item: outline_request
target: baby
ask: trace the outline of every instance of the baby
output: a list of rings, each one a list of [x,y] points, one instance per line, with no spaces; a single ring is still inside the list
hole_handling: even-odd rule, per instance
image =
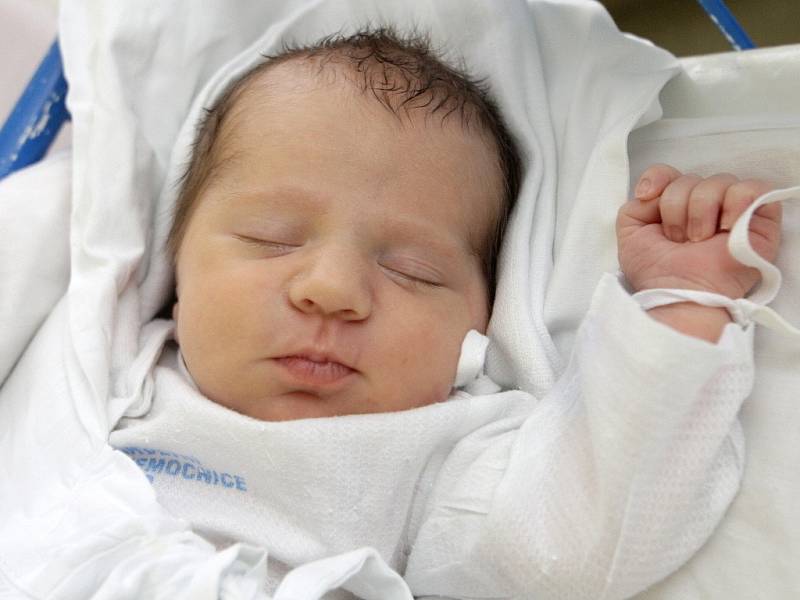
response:
[[[328,43],[315,50],[297,50],[272,60],[240,79],[209,113],[183,187],[171,241],[176,257],[177,295],[174,316],[183,357],[200,390],[212,400],[258,419],[276,420],[402,410],[444,400],[450,393],[462,340],[469,329],[486,330],[498,242],[518,186],[520,160],[496,110],[480,88],[436,61],[420,44],[405,48],[383,34]]]
[[[618,462],[607,480],[592,475],[590,466],[606,464],[581,445],[579,466],[570,471],[571,451],[539,455],[514,438],[537,403],[519,390],[482,398],[452,392],[462,343],[470,329],[485,333],[491,309],[498,245],[519,187],[521,158],[496,108],[480,85],[440,62],[423,44],[380,30],[285,52],[238,78],[206,114],[182,188],[169,244],[176,263],[177,300],[173,310],[180,356],[176,361],[194,390],[191,400],[174,373],[163,372],[156,381],[162,401],[143,419],[124,419],[110,441],[130,454],[152,479],[163,503],[221,546],[239,540],[266,546],[283,568],[271,573],[270,589],[293,566],[362,545],[374,545],[390,565],[405,575],[415,594],[455,596],[505,593],[525,597],[564,586],[579,595],[604,586],[634,593],[676,568],[707,537],[737,485],[732,447],[715,442],[690,464],[709,464],[708,472],[667,483],[670,499],[659,505],[663,465],[625,435],[619,437],[620,457],[641,456],[640,466]],[[617,224],[620,265],[633,291],[660,288],[703,290],[740,298],[758,281],[758,272],[733,261],[726,248],[727,229],[768,185],[723,174],[703,179],[657,164],[642,174],[633,199],[620,209]],[[650,309],[649,316],[684,334],[716,343],[730,319],[726,310],[686,302]],[[572,506],[578,490],[593,489],[602,513],[584,545],[554,505]],[[752,224],[752,242],[762,255],[774,260],[779,242],[780,208],[771,204],[759,210]],[[552,565],[546,526],[567,531],[577,568],[555,576],[568,559]],[[586,431],[578,415],[550,408],[539,414],[558,420],[563,442]],[[532,535],[504,499],[517,500],[546,524]],[[616,528],[631,525],[638,506],[659,525],[623,535]],[[504,573],[485,561],[487,555],[504,564],[523,556],[525,569]],[[518,539],[495,543],[498,519],[507,520]],[[179,442],[192,427],[196,448],[205,446],[203,456]],[[733,415],[746,391],[728,386]],[[686,346],[698,354],[723,352],[694,340]],[[660,529],[675,513],[689,515],[666,534]],[[632,546],[639,553],[628,573],[619,570]],[[642,486],[648,502],[637,506],[635,490]],[[213,473],[216,497],[204,500]],[[732,417],[720,416],[724,439]],[[716,488],[721,489],[714,503],[702,500]],[[586,393],[567,384],[564,396]],[[559,473],[572,483],[551,483]],[[718,371],[697,375],[710,382]]]

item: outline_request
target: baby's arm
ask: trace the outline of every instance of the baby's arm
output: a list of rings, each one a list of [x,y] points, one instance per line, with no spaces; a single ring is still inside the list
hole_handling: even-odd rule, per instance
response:
[[[620,209],[617,220],[617,234],[620,265],[630,285],[637,291],[655,288],[679,288],[714,292],[734,299],[743,297],[759,280],[759,272],[738,262],[730,255],[727,246],[728,233],[736,220],[755,199],[770,190],[769,184],[760,180],[740,180],[731,174],[720,174],[704,179],[694,175],[684,175],[668,165],[653,165],[642,174],[635,191],[635,197]],[[650,309],[650,316],[684,333],[713,342],[718,340],[723,328],[731,320],[725,309],[684,302]],[[781,205],[774,203],[762,207],[756,211],[750,225],[750,241],[758,253],[771,262],[775,259],[780,239]]]

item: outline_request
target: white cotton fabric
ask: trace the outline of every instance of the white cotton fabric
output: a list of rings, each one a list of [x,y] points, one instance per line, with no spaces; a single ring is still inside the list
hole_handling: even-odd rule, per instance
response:
[[[475,330],[470,330],[466,335],[461,347],[459,361],[457,365],[454,387],[461,389],[473,394],[492,393],[500,389],[485,374],[486,353],[490,342],[489,338]],[[484,389],[484,385],[495,385],[492,389]]]
[[[4,380],[16,361],[54,305],[66,290],[69,277],[69,232],[66,226],[70,210],[71,154],[67,151],[54,155],[51,159],[19,172],[0,181],[0,210],[3,216],[0,220],[0,257],[0,322],[2,326],[0,357],[0,385]],[[10,218],[16,214],[21,218]]]
[[[615,280],[600,273],[614,269],[613,216],[627,189],[626,137],[632,128],[658,118],[657,93],[677,67],[668,54],[618,33],[601,7],[589,2],[478,2],[327,1],[250,3],[206,2],[199,11],[194,2],[111,3],[62,1],[60,32],[74,125],[69,241],[69,287],[37,331],[43,309],[21,314],[18,326],[32,341],[2,348],[2,365],[16,365],[0,390],[0,451],[5,458],[0,477],[0,597],[65,598],[313,598],[340,586],[363,598],[454,597],[626,598],[668,575],[695,552],[712,531],[739,486],[743,447],[735,416],[752,383],[751,327],[728,326],[718,346],[683,337],[650,320]],[[144,473],[128,455],[109,446],[109,434],[123,418],[148,426],[156,419],[161,380],[176,373],[155,368],[170,333],[170,323],[151,320],[168,295],[172,277],[163,247],[176,189],[199,111],[261,52],[274,52],[284,40],[305,41],[370,21],[423,26],[481,75],[487,76],[528,158],[523,193],[506,238],[486,372],[505,386],[525,390],[462,400],[479,407],[463,419],[492,418],[456,443],[443,433],[443,447],[414,455],[417,470],[431,481],[431,490],[404,504],[413,510],[397,546],[376,527],[367,541],[389,539],[380,551],[322,544],[285,561],[292,570],[280,583],[270,578],[272,538],[219,548],[193,530],[190,521],[166,509]],[[460,406],[448,404],[375,419],[378,432],[395,418],[412,420]],[[381,472],[340,469],[343,480],[374,482]],[[20,242],[19,255],[47,239],[47,228],[37,226],[36,234]],[[25,282],[14,280],[3,291],[18,299]],[[17,258],[4,253],[0,258],[4,269]],[[367,427],[357,438],[363,441],[376,431]],[[197,498],[218,507],[218,498]],[[3,314],[4,329],[15,317]]]

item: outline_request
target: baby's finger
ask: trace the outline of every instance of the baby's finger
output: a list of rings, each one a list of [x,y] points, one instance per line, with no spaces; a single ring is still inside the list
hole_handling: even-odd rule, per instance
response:
[[[651,200],[657,198],[670,183],[680,177],[681,173],[675,168],[665,164],[656,164],[647,168],[640,177],[634,191],[634,197],[639,200]]]
[[[690,241],[701,241],[712,237],[716,234],[719,217],[727,191],[734,184],[738,182],[738,178],[728,173],[714,175],[701,181],[692,189],[689,200],[687,215],[688,219],[687,228],[687,236]]]
[[[702,179],[695,175],[684,175],[671,182],[662,192],[659,204],[663,231],[665,236],[672,241],[680,243],[686,241],[687,214],[689,199],[692,191]]]
[[[738,218],[755,199],[771,190],[772,186],[763,180],[747,179],[730,186],[725,195],[720,222],[720,229],[727,231],[731,229]],[[756,214],[779,221],[780,217],[780,206],[776,202],[759,208]]]

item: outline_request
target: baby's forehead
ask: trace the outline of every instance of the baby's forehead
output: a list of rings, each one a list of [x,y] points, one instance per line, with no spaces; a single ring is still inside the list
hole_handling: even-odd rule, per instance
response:
[[[435,78],[423,79],[419,68],[412,70],[391,62],[384,62],[374,57],[365,58],[342,52],[331,51],[327,53],[302,53],[276,57],[260,65],[244,76],[238,84],[238,91],[232,95],[230,111],[232,117],[246,115],[249,109],[272,102],[276,103],[285,102],[314,90],[323,90],[331,95],[344,96],[345,101],[361,102],[364,107],[379,107],[401,125],[436,127],[456,126],[466,133],[480,137],[489,146],[495,146],[495,140],[481,120],[477,106],[451,82],[444,84]],[[332,101],[321,96],[316,96],[319,103]]]
[[[497,154],[494,145],[483,132],[479,134],[464,126],[463,120],[431,118],[422,106],[397,113],[395,106],[389,106],[371,93],[365,93],[356,78],[358,74],[347,60],[323,62],[319,57],[301,56],[267,65],[255,72],[237,97],[233,98],[234,108],[230,111],[229,126],[218,141],[226,147],[225,153],[234,157],[256,144],[269,143],[272,138],[262,136],[264,122],[268,121],[277,138],[278,128],[281,134],[298,122],[298,107],[303,110],[322,127],[333,129],[352,126],[361,132],[365,144],[392,145],[405,136],[412,141],[404,154],[418,153],[425,156],[417,134],[438,139],[438,152],[430,157],[437,162],[446,161],[466,144],[474,149],[469,153],[480,158],[476,164],[484,174],[482,187],[486,186],[487,202],[492,208],[485,213],[484,223],[492,222],[502,195],[502,178],[497,167]],[[327,110],[332,103],[345,103],[352,107],[357,118],[341,118],[338,112]],[[349,154],[343,142],[341,152],[333,155],[333,160],[349,161],[358,158]],[[414,178],[419,173],[408,172],[406,179]],[[397,156],[394,162],[402,162],[407,156]],[[281,114],[287,114],[286,122],[281,122]],[[451,165],[451,169],[459,169],[459,165]],[[343,133],[342,139],[352,137]]]
[[[410,103],[404,107],[397,107],[398,99],[385,98],[379,93],[366,93],[355,67],[345,59],[324,61],[319,57],[299,56],[267,64],[247,77],[240,90],[231,97],[218,137],[213,143],[218,155],[235,156],[245,144],[270,143],[271,137],[252,139],[260,133],[260,125],[268,119],[273,127],[284,129],[297,121],[297,108],[301,107],[312,118],[319,120],[328,115],[329,121],[320,125],[335,127],[346,124],[364,134],[365,139],[378,133],[387,140],[401,138],[410,132],[423,133],[425,137],[440,139],[441,156],[452,154],[455,147],[466,144],[478,149],[488,186],[502,197],[502,186],[497,145],[490,135],[473,121],[455,118],[451,113],[437,113],[431,108]],[[341,120],[340,116],[325,109],[335,103],[347,104],[358,113],[355,119]],[[291,113],[283,123],[280,115]],[[344,151],[337,158],[348,159]],[[397,88],[394,83],[387,83],[393,89]],[[408,151],[413,153],[416,148],[410,147]]]
[[[345,65],[317,65],[318,60],[301,56],[266,63],[245,77],[223,107],[218,135],[213,141],[216,151],[233,150],[242,142],[248,140],[258,128],[253,126],[253,119],[273,119],[285,111],[299,105],[305,107],[308,113],[324,114],[323,108],[333,102],[360,103],[367,111],[371,108],[367,98],[359,90]],[[364,123],[375,126],[378,122],[365,116]]]
[[[291,58],[268,61],[245,76],[242,88],[242,99],[262,99],[267,100],[280,97],[306,93],[311,90],[326,87],[340,91],[355,90],[352,81],[352,75],[348,76],[348,70],[343,65],[329,64],[320,64],[319,60],[304,56],[296,56]]]

